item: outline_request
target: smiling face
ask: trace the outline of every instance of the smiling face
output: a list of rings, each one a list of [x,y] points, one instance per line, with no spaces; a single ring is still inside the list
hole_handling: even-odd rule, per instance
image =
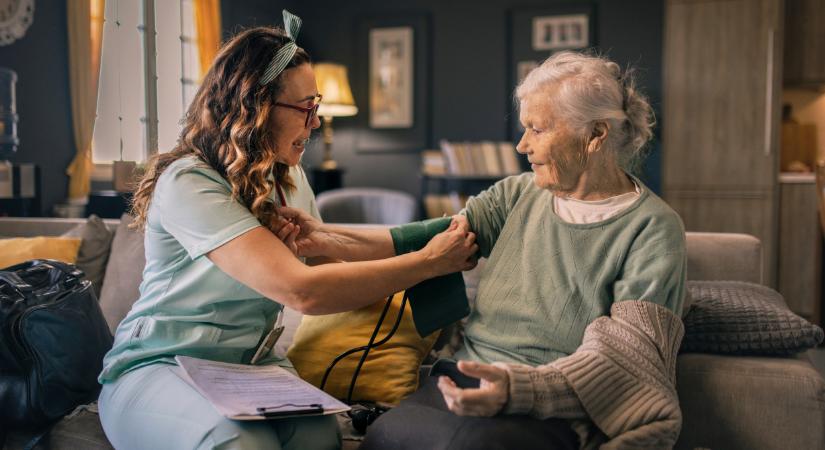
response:
[[[320,121],[317,115],[313,117],[308,126],[306,126],[306,113],[292,108],[277,106],[273,106],[274,110],[271,116],[274,142],[278,153],[277,161],[292,167],[299,163],[312,130],[320,127]],[[307,108],[312,107],[317,100],[318,92],[314,73],[310,64],[303,64],[294,68],[288,69],[282,74],[282,81],[284,88],[278,97],[276,102]]]
[[[517,151],[527,156],[535,175],[534,183],[539,187],[560,192],[571,192],[576,189],[587,166],[587,158],[586,141],[574,132],[567,122],[563,120],[555,113],[551,100],[555,95],[555,90],[551,87],[542,89],[522,99],[520,106],[520,120],[525,132],[517,146]]]

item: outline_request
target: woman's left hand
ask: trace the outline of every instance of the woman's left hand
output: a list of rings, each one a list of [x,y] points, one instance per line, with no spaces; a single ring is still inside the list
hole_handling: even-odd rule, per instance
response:
[[[507,403],[509,396],[509,376],[506,370],[492,365],[462,360],[458,362],[458,369],[466,375],[481,379],[479,388],[461,389],[448,377],[444,376],[439,377],[438,387],[441,392],[449,410],[458,415],[490,417],[499,413]]]

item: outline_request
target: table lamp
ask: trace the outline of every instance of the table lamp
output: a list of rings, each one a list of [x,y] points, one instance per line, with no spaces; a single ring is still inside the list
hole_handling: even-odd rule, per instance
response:
[[[321,170],[331,170],[337,168],[337,164],[331,157],[333,136],[332,117],[354,116],[358,111],[354,101],[348,80],[346,67],[340,64],[328,63],[317,63],[313,66],[319,90],[323,97],[318,112],[323,121],[324,154],[321,166]]]

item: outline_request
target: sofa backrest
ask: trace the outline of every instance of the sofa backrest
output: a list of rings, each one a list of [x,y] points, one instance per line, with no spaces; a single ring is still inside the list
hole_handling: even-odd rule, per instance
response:
[[[692,280],[729,280],[744,281],[763,284],[762,272],[762,254],[761,243],[758,238],[747,234],[727,233],[695,232],[686,232],[686,240],[688,263],[687,279]]]
[[[688,259],[688,279],[699,280],[735,280],[761,283],[761,245],[758,239],[750,235],[727,233],[710,233],[688,232],[686,236]],[[116,231],[101,294],[101,304],[113,330],[139,296],[138,288],[145,263],[142,234],[119,224],[120,220],[106,220],[107,227]],[[38,219],[0,218],[0,236],[11,237],[20,237],[40,235],[58,235],[84,221],[84,219]],[[300,320],[300,314],[287,314],[286,330],[278,345],[282,351],[289,345],[292,335]],[[469,298],[474,298],[483,261],[476,269],[464,273]],[[354,227],[374,227],[377,225],[350,225]]]
[[[687,232],[688,268],[688,278],[695,280],[736,280],[762,283],[761,244],[757,238],[746,234],[695,232]],[[0,237],[54,236],[59,235],[84,222],[85,219],[33,218],[18,218],[0,217]],[[116,219],[104,219],[109,230],[116,231],[120,222]]]
[[[47,218],[29,218],[7,217],[0,217],[0,237],[23,237],[46,236],[59,236],[77,226],[86,222],[86,219]],[[108,229],[114,232],[120,223],[120,219],[103,219]]]

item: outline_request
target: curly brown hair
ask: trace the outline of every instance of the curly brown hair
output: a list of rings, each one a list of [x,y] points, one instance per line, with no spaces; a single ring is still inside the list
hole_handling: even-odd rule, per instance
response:
[[[155,155],[147,164],[146,172],[140,181],[133,197],[131,212],[135,219],[132,226],[144,230],[152,197],[159,177],[171,163],[181,158],[193,155],[219,173],[232,187],[232,196],[247,207],[262,224],[269,224],[275,209],[269,197],[276,183],[287,189],[295,188],[288,175],[288,166],[276,161],[277,152],[271,131],[271,119],[275,100],[284,88],[282,84],[283,72],[270,83],[261,86],[259,81],[275,53],[289,41],[282,28],[256,27],[239,33],[224,44],[204,79],[183,120],[183,128],[177,144],[172,151]],[[309,54],[299,47],[284,71],[310,62]]]

